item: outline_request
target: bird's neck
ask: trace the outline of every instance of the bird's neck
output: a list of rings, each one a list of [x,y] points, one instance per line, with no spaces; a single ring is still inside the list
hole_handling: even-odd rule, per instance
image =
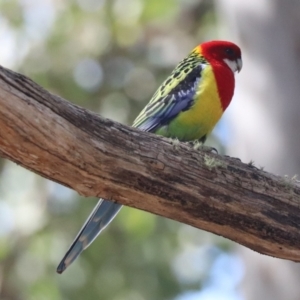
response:
[[[223,110],[224,112],[232,100],[232,98],[234,93],[235,81],[234,74],[230,68],[224,63],[224,64],[217,62],[215,63],[211,63],[214,73],[217,84],[218,90]]]

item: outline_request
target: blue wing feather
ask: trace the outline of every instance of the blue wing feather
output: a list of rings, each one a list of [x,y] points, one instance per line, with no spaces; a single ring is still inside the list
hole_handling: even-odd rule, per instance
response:
[[[201,73],[204,67],[203,63],[198,65],[198,66],[186,73],[184,78],[174,87],[166,92],[169,92],[164,96],[158,97],[159,93],[154,94],[155,102],[151,101],[149,103],[144,109],[141,113],[136,119],[133,126],[138,128],[144,131],[148,131],[150,132],[154,131],[158,128],[167,124],[179,114],[180,112],[188,110],[194,103],[194,97],[201,79]],[[167,78],[166,82],[169,80]]]

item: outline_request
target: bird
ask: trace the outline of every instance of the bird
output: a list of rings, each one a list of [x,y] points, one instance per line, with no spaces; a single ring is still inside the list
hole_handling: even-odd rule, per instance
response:
[[[239,72],[242,68],[242,60],[241,49],[235,44],[229,41],[213,40],[197,45],[177,66],[157,90],[149,102],[136,118],[132,126],[144,131],[153,133],[182,142],[198,141],[203,144],[230,103],[234,94],[235,82],[235,72]],[[57,272],[61,273],[78,257],[80,253],[88,247],[102,231],[114,218],[120,210],[123,205],[104,199],[100,199],[63,258],[57,268]]]

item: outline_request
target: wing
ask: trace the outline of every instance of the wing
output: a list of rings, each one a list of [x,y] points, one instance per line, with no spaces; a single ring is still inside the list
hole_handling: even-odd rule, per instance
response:
[[[142,130],[152,132],[162,126],[167,124],[181,112],[189,109],[193,105],[195,96],[200,82],[203,69],[208,65],[197,61],[197,65],[192,65],[187,59],[182,61],[162,85],[156,92],[150,101],[138,116],[134,122],[132,127],[137,127]]]

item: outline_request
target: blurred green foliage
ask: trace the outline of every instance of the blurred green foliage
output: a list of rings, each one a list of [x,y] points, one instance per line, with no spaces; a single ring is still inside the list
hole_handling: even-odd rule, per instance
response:
[[[43,179],[7,161],[0,160],[0,212],[1,216],[0,243],[0,299],[73,299],[111,299],[116,300],[171,299],[189,290],[199,290],[205,282],[214,259],[214,245],[225,249],[229,246],[227,241],[179,223],[129,208],[124,208],[115,220],[94,244],[62,275],[56,275],[55,268],[96,202],[82,199],[74,192]],[[202,41],[216,37],[216,23],[212,1],[186,0],[66,0],[62,1],[56,0],[0,0],[0,37],[3,42],[0,51],[0,63],[27,75],[48,90],[76,103],[122,123],[130,124],[149,99],[159,85],[177,63],[182,58],[195,46]]]

